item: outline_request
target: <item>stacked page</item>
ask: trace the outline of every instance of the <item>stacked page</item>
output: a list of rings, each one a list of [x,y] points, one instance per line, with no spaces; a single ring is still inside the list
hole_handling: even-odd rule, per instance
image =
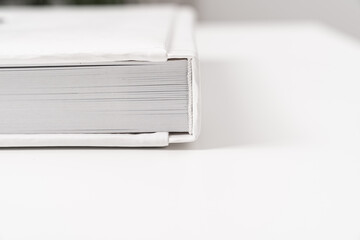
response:
[[[188,132],[189,128],[188,119],[188,101],[187,60],[171,60],[163,63],[133,62],[106,65],[98,65],[31,67],[6,67],[0,68],[0,133],[113,133],[169,132]]]

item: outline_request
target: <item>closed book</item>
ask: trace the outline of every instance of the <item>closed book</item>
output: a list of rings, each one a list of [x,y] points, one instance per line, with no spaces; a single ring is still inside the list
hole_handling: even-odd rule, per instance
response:
[[[198,60],[194,40],[194,30],[195,14],[191,8],[173,5],[129,5],[112,7],[55,7],[33,8],[4,8],[0,10],[0,147],[65,146],[124,147],[166,146],[170,143],[190,142],[196,140],[200,130]]]

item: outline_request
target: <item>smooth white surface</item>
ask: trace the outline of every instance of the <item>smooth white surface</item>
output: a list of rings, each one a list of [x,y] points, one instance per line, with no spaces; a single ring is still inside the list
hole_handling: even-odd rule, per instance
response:
[[[192,144],[180,144],[161,149],[16,149],[0,150],[0,240],[16,239],[165,239],[324,239],[360,239],[360,152],[358,148],[360,141],[360,110],[359,106],[360,74],[360,43],[323,26],[310,23],[244,25],[238,24],[204,25],[199,27],[198,40],[201,60],[203,100],[203,130],[198,141]]]
[[[0,9],[1,22],[0,35],[0,66],[49,65],[60,65],[65,64],[78,65],[92,63],[98,64],[121,61],[142,61],[163,62],[171,58],[185,58],[192,59],[197,55],[194,43],[193,28],[196,12],[190,7],[168,4],[154,4],[152,5],[130,5],[124,6],[52,7],[35,8],[23,7],[5,7]]]
[[[0,65],[49,64],[76,64],[134,60],[145,61],[166,61],[174,23],[176,16],[182,9],[171,5],[155,5],[150,7],[140,6],[116,7],[82,7],[12,8],[6,8],[0,9],[0,13],[2,21],[0,31],[1,37],[0,42]]]
[[[126,147],[136,147],[140,146],[145,147],[154,147],[156,146],[161,147],[168,146],[169,134],[168,132],[156,132],[154,133],[130,134],[36,134],[34,137],[34,134],[1,134],[0,143],[0,147],[16,147],[20,146],[25,147],[66,147],[70,146],[75,147],[82,147],[86,146],[99,147],[117,147],[121,146]]]

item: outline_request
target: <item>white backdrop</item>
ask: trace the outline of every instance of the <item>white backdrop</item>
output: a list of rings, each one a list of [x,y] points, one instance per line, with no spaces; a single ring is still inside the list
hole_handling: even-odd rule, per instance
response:
[[[197,6],[200,11],[201,18],[205,20],[285,20],[314,19],[319,20],[353,35],[360,38],[360,0],[224,0],[220,1],[216,0],[197,0]]]
[[[250,21],[254,20],[258,21],[275,20],[317,20],[330,25],[359,38],[360,38],[360,0],[220,0],[134,0],[126,0],[129,2],[171,2],[189,4],[196,6],[200,15],[200,19],[211,21],[232,21],[241,20]]]
[[[124,0],[125,3],[177,3],[191,5],[195,6],[198,10],[201,20],[210,21],[235,21],[239,20],[244,21],[278,21],[301,20],[316,20],[329,25],[360,39],[360,0]],[[11,4],[24,4],[30,0],[0,0],[0,3]],[[68,2],[67,0],[46,0],[54,4],[62,4]]]

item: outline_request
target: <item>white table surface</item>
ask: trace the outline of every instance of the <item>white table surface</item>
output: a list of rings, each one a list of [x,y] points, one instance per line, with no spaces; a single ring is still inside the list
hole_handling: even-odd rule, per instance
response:
[[[198,43],[201,57],[203,98],[203,130],[199,141],[193,144],[174,145],[163,149],[14,149],[0,150],[0,239],[46,240],[139,239],[175,240],[194,239],[272,239],[276,240],[313,239],[360,239],[360,48],[360,42],[321,24],[306,23],[202,24],[198,30]]]

